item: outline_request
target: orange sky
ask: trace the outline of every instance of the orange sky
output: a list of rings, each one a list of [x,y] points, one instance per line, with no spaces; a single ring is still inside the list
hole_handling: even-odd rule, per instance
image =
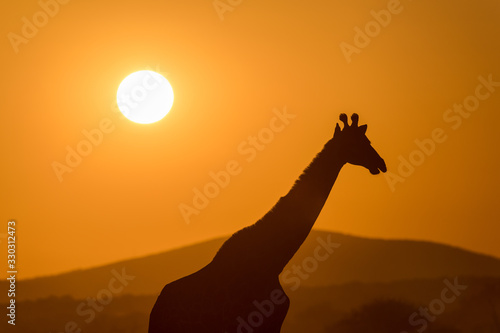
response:
[[[332,134],[339,112],[359,112],[361,123],[368,123],[368,136],[391,170],[396,175],[402,158],[420,158],[415,141],[430,138],[433,131],[440,127],[446,138],[413,172],[391,188],[387,178],[350,165],[344,168],[315,227],[363,236],[428,240],[450,244],[500,257],[500,222],[498,164],[500,87],[478,88],[483,98],[474,112],[466,112],[460,127],[446,110],[475,96],[480,76],[500,82],[500,21],[500,4],[494,0],[469,2],[445,1],[345,1],[244,1],[219,16],[211,1],[73,1],[59,5],[59,11],[41,25],[35,35],[13,46],[12,36],[23,37],[23,18],[44,20],[40,3],[25,0],[0,4],[2,29],[1,136],[2,157],[0,220],[6,230],[9,218],[17,220],[19,279],[45,275],[141,256],[231,233],[258,220],[283,195]],[[171,82],[176,97],[172,111],[160,122],[148,125],[134,124],[117,114],[114,103],[117,87],[125,76],[140,69],[157,70]],[[210,172],[222,171],[231,160],[239,164],[240,170],[199,215],[191,216],[189,225],[180,213],[179,204],[192,205],[195,188],[201,189],[211,181]],[[112,129],[82,162],[59,180],[52,167],[53,162],[65,163],[68,146],[74,149],[85,137],[81,131],[97,129],[104,118],[112,122]],[[285,110],[295,116],[250,162],[240,149],[249,148],[248,138],[268,127],[276,112]],[[354,28],[376,27],[372,10],[391,12],[391,20],[373,34],[367,46],[356,40]],[[343,53],[340,45],[356,45],[360,47],[348,58]]]

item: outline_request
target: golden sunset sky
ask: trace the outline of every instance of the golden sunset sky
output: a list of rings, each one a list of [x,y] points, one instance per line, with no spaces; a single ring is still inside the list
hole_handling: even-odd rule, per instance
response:
[[[0,231],[4,237],[9,219],[17,221],[18,277],[22,279],[55,274],[150,254],[233,233],[259,219],[289,190],[296,178],[332,136],[339,114],[359,112],[361,124],[368,124],[367,135],[386,163],[391,174],[374,176],[361,167],[345,166],[315,227],[354,235],[390,239],[414,239],[445,243],[500,258],[499,152],[500,134],[500,1],[378,1],[295,1],[233,0],[211,1],[77,1],[59,2],[24,0],[1,3],[2,61],[0,138],[2,153]],[[125,119],[116,109],[116,91],[121,81],[130,73],[145,69],[155,70],[170,80],[175,96],[173,108],[163,120],[146,126]],[[211,175],[227,168],[228,163],[238,170],[198,214],[183,216],[180,207],[193,206],[194,193],[213,181]],[[69,167],[67,161],[68,149],[75,150],[97,129],[103,133],[89,154]],[[59,174],[53,169],[56,161],[72,170]],[[418,163],[412,171],[402,160]],[[0,247],[6,253],[5,236]]]

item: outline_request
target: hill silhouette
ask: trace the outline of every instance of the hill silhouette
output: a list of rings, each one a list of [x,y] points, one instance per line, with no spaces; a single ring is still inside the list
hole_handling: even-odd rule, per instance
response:
[[[285,288],[295,288],[298,276],[294,273],[293,266],[301,267],[313,258],[315,249],[323,243],[330,241],[339,245],[331,255],[324,261],[317,263],[317,269],[307,275],[307,279],[300,279],[300,287],[316,288],[346,284],[355,282],[366,283],[384,283],[405,280],[432,279],[457,276],[484,277],[500,277],[500,259],[441,244],[421,241],[370,239],[323,231],[313,230],[298,252],[284,270],[282,276],[282,283]],[[81,299],[94,295],[100,290],[107,287],[114,271],[119,274],[123,272],[135,278],[123,289],[123,294],[144,295],[157,295],[165,284],[200,269],[211,260],[226,238],[218,238],[162,253],[115,263],[85,270],[80,270],[53,276],[18,281],[18,300],[32,300],[53,296],[70,296],[76,299]],[[6,282],[1,281],[0,288],[7,288]]]

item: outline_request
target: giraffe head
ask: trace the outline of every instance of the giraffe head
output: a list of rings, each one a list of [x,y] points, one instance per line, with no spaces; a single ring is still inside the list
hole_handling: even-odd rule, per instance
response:
[[[351,117],[352,122],[349,126],[347,114],[342,113],[339,118],[344,123],[344,127],[341,131],[339,124],[337,123],[333,139],[336,143],[341,157],[346,163],[363,166],[369,170],[371,174],[379,174],[381,170],[383,172],[388,171],[384,161],[371,145],[370,141],[366,136],[367,125],[358,126],[359,117],[355,112]]]

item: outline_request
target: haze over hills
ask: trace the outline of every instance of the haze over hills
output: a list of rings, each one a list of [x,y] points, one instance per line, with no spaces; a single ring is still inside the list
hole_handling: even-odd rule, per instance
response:
[[[461,276],[500,277],[500,260],[492,257],[445,245],[421,241],[369,239],[322,231],[313,230],[303,245],[285,269],[281,278],[283,286],[295,289],[299,285],[311,288],[325,287],[357,282],[368,283],[386,283],[404,280],[427,279]],[[166,283],[194,272],[209,263],[226,238],[219,238],[178,249],[141,258],[133,259],[86,270],[81,270],[54,276],[39,278],[18,282],[17,300],[37,299],[52,296],[61,296],[68,295],[78,299],[94,296],[101,290],[108,288],[111,280],[127,276],[123,294],[154,295],[158,294]],[[0,282],[1,288],[6,288],[6,282]]]

